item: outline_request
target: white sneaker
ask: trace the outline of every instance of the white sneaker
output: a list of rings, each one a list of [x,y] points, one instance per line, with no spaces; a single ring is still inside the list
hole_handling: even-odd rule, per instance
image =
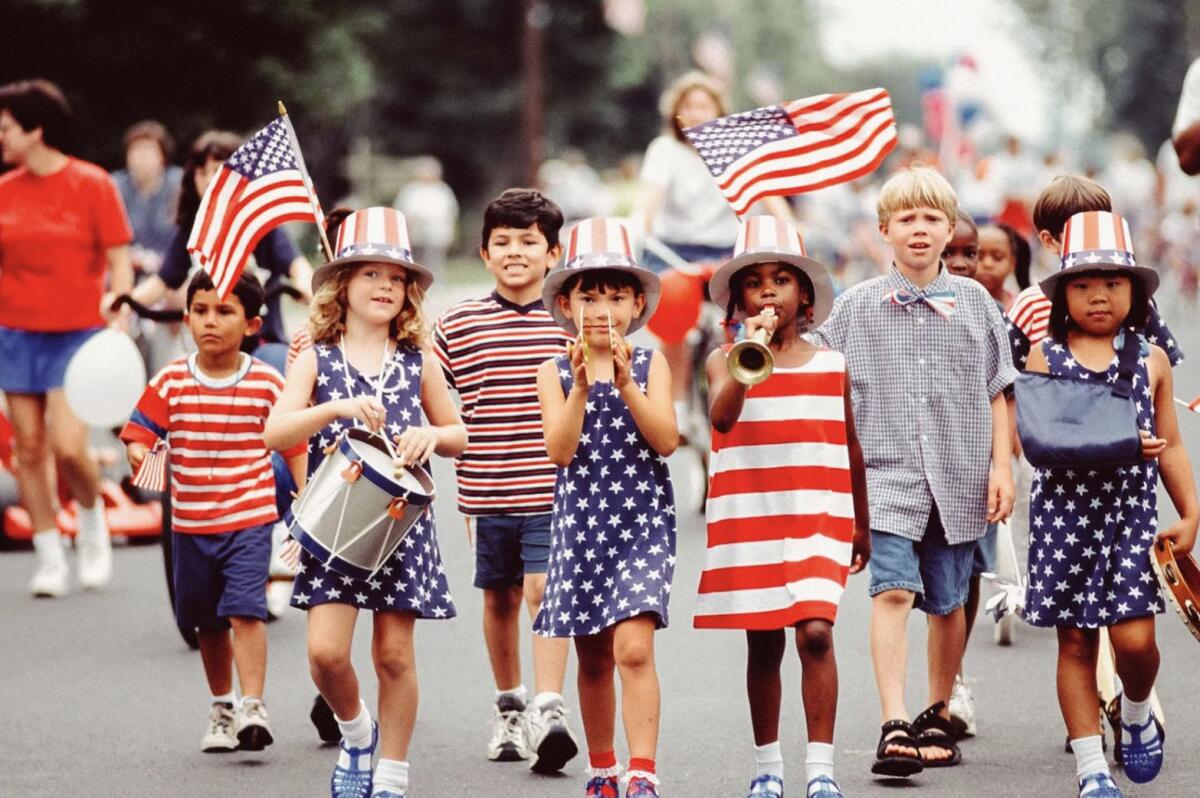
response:
[[[69,571],[61,538],[58,533],[35,534],[33,541],[37,557],[37,568],[29,584],[30,591],[33,596],[55,598],[65,595],[69,590]]]
[[[523,727],[524,704],[518,700],[507,695],[501,696],[494,708],[494,714],[491,724],[491,738],[487,747],[487,758],[492,761],[516,761],[527,760],[530,754]]]
[[[201,751],[208,753],[219,753],[236,751],[238,747],[238,740],[234,733],[235,718],[232,705],[222,702],[214,702],[210,713],[207,731],[201,741]]]
[[[267,583],[266,594],[268,620],[276,620],[283,617],[289,607],[292,594],[293,582],[289,579],[279,579],[273,578]]]
[[[1013,645],[1015,642],[1017,619],[1015,615],[1007,615],[994,625],[993,637],[995,645],[1008,646]]]
[[[949,703],[950,722],[959,738],[973,737],[976,733],[975,707],[972,694],[968,685],[960,673],[955,680]]]
[[[108,585],[112,576],[112,548],[108,529],[104,528],[100,533],[84,533],[81,529],[76,539],[76,545],[78,556],[79,580],[81,587],[85,589],[97,589]]]
[[[272,744],[273,740],[268,713],[264,703],[260,699],[251,697],[242,699],[236,717],[236,740],[241,750],[252,751],[259,751]]]
[[[561,700],[553,700],[540,709],[531,705],[523,714],[523,726],[527,749],[532,754],[531,770],[538,773],[549,774],[559,772],[565,764],[578,753],[578,744],[566,721],[568,711]]]

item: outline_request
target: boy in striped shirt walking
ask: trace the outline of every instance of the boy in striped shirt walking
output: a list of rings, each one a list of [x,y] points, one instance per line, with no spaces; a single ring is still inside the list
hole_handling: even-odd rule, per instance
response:
[[[434,346],[450,386],[459,392],[469,439],[466,451],[456,460],[459,506],[475,545],[475,586],[484,591],[484,636],[496,685],[496,700],[487,755],[492,761],[532,760],[531,769],[541,773],[555,773],[577,753],[577,744],[567,724],[562,694],[569,641],[533,635],[534,695],[531,702],[522,679],[519,655],[520,611],[523,603],[532,619],[538,616],[545,588],[556,469],[546,454],[536,380],[539,365],[565,352],[570,339],[543,306],[541,295],[546,273],[560,256],[559,233],[563,220],[559,207],[535,190],[516,188],[504,192],[486,208],[479,256],[497,284],[489,296],[458,303],[447,310],[435,324]]]
[[[198,271],[187,287],[187,324],[199,351],[166,365],[151,381],[121,433],[131,465],[137,472],[153,447],[166,445],[171,464],[173,563],[177,622],[181,628],[198,628],[201,656],[212,699],[208,728],[200,746],[204,752],[259,751],[273,742],[268,713],[262,700],[266,669],[266,592],[272,527],[277,518],[273,468],[262,435],[267,415],[283,389],[283,381],[274,369],[240,350],[242,342],[262,326],[263,287],[249,271],[243,273],[227,300],[220,299],[207,272]],[[242,698],[237,704],[231,675],[235,661]],[[302,446],[287,456],[303,454]]]

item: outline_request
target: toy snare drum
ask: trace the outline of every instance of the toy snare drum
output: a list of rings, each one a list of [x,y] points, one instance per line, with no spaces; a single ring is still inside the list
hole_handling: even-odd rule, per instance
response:
[[[1151,562],[1167,595],[1187,628],[1200,641],[1200,568],[1192,557],[1188,555],[1176,557],[1171,544],[1166,540],[1159,538],[1154,542]]]
[[[387,561],[412,526],[430,506],[436,493],[428,472],[416,465],[395,473],[392,457],[383,438],[353,427],[343,435],[315,472],[290,512],[287,521],[290,533],[310,554],[338,573],[360,579],[370,579]]]

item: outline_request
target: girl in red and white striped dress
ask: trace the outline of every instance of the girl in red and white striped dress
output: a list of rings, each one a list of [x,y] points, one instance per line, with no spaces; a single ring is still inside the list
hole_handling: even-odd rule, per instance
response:
[[[748,387],[730,375],[728,346],[711,353],[707,365],[713,431],[706,566],[701,579],[695,621],[697,628],[745,629],[748,647],[747,683],[756,748],[757,773],[748,793],[753,798],[783,795],[783,777],[779,730],[782,661],[788,627],[795,627],[807,721],[806,798],[842,798],[833,776],[832,744],[839,684],[831,632],[847,576],[864,568],[870,549],[864,466],[853,425],[845,360],[841,354],[816,348],[800,335],[824,321],[832,305],[832,284],[825,267],[806,256],[800,236],[792,227],[768,217],[753,217],[743,225],[734,258],[712,276],[710,295],[733,318],[744,319],[746,336],[766,330],[775,369],[765,381]]]

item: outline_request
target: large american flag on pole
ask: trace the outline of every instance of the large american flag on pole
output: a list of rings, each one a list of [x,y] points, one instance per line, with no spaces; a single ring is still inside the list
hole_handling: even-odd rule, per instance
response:
[[[323,228],[324,219],[288,117],[281,116],[253,135],[233,153],[207,187],[187,244],[188,251],[196,254],[222,299],[227,297],[238,279],[254,247],[265,234],[280,224],[296,221],[310,221]]]
[[[879,88],[852,93],[826,94],[723,117],[683,131],[709,169],[735,213],[741,216],[756,202],[766,196],[804,193],[857,178],[874,170],[895,146],[897,138],[892,105],[887,91]]]

